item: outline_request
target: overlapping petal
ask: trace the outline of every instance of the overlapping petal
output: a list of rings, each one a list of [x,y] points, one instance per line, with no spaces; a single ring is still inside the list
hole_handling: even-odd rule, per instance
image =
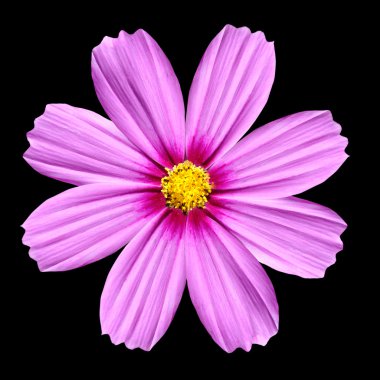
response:
[[[92,74],[97,95],[106,112],[117,126],[139,149],[164,166],[170,167],[184,159],[185,123],[183,99],[180,86],[169,61],[158,45],[149,34],[142,30],[138,30],[135,34],[130,35],[122,31],[117,39],[107,37],[93,50],[92,69]]]
[[[30,246],[29,256],[37,261],[40,269],[44,271],[63,271],[79,267],[98,260],[113,253],[124,245],[155,215],[165,206],[158,189],[148,185],[125,182],[120,184],[95,184],[85,185],[70,189],[46,201],[34,211],[24,223],[25,234],[23,240],[24,244]]]
[[[348,156],[345,152],[347,144],[347,139],[340,135],[341,129],[340,125],[333,121],[331,113],[327,111],[307,111],[288,116],[268,124],[255,130],[243,139],[209,170],[210,175],[215,185],[215,193],[229,193],[229,197],[233,196],[237,199],[269,199],[285,197],[303,192],[321,183],[331,176],[342,164]]]
[[[249,202],[231,199],[227,196],[214,196],[209,204],[208,209],[216,219],[229,228],[235,234],[260,262],[280,271],[301,276],[307,278],[316,278],[323,277],[327,268],[335,262],[337,253],[341,250],[343,246],[340,236],[346,227],[345,222],[332,210],[324,206],[294,197],[270,200],[257,200]]]
[[[149,351],[166,331],[174,315],[182,295],[186,283],[184,250],[185,246],[184,236],[186,217],[178,210],[171,211],[167,210],[161,213],[147,225],[127,246],[116,261],[110,272],[105,285],[101,300],[100,315],[103,333],[108,334],[114,344],[125,343],[128,348],[133,349],[138,347]]]
[[[273,43],[267,42],[262,32],[253,33],[247,28],[236,28],[228,24],[213,40],[207,49],[201,61],[193,80],[189,96],[186,125],[186,136],[187,158],[193,162],[207,167],[233,147],[236,143],[252,125],[265,105],[271,89],[275,73],[275,56]]]
[[[24,156],[26,160],[35,170],[47,176],[76,185],[103,182],[119,182],[129,178],[145,182],[156,181],[162,174],[162,170],[148,158],[136,149],[116,127],[111,121],[93,112],[63,104],[52,104],[47,106],[44,114],[35,120],[35,128],[27,134],[30,145]]]
[[[212,337],[225,351],[230,352],[240,347],[249,352],[253,343],[265,345],[270,337],[276,333],[278,328],[278,307],[273,287],[263,268],[250,252],[243,246],[241,242],[226,229],[202,211],[195,209],[188,216],[188,223],[186,241],[187,252],[186,257],[186,271],[189,290],[192,301],[202,322]]]

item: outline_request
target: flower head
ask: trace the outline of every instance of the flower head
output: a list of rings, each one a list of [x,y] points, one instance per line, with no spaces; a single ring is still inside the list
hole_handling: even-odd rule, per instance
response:
[[[251,33],[249,29],[226,26],[209,45],[197,69],[190,92],[186,115],[179,83],[167,58],[152,37],[140,30],[131,35],[121,32],[118,38],[106,38],[93,50],[92,73],[97,95],[111,121],[90,111],[61,104],[48,105],[28,136],[31,145],[24,157],[32,167],[43,174],[77,186],[49,199],[34,211],[22,226],[26,229],[23,242],[31,247],[29,253],[43,271],[61,271],[76,268],[98,260],[126,245],[110,272],[101,297],[100,317],[103,332],[109,334],[115,344],[124,343],[130,348],[151,349],[166,331],[175,313],[187,281],[191,298],[202,322],[214,340],[228,353],[239,347],[249,351],[252,344],[265,344],[278,330],[278,307],[273,287],[260,262],[284,272],[308,278],[321,277],[343,247],[339,237],[347,225],[330,209],[292,196],[323,182],[336,171],[345,160],[347,140],[340,135],[341,128],[327,111],[307,111],[288,116],[256,129],[242,139],[265,105],[274,79],[275,67],[274,47],[261,32]]]

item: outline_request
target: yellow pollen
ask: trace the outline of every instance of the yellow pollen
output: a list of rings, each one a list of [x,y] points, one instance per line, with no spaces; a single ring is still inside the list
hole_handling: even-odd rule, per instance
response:
[[[161,179],[162,192],[166,200],[166,207],[181,209],[184,214],[188,214],[189,211],[196,207],[201,208],[205,208],[205,205],[212,190],[212,186],[209,175],[206,170],[199,166],[195,166],[191,161],[187,160],[177,165],[176,165],[171,169],[165,168],[167,175]]]

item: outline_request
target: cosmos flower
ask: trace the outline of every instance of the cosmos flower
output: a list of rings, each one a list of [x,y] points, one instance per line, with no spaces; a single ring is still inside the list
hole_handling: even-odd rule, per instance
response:
[[[174,315],[187,282],[192,301],[203,324],[218,345],[229,353],[239,347],[249,351],[253,343],[263,345],[278,331],[278,305],[273,287],[261,263],[283,272],[307,278],[323,277],[327,267],[334,263],[336,253],[342,249],[340,237],[346,226],[343,220],[331,209],[293,196],[323,182],[345,162],[347,139],[340,135],[341,129],[328,111],[307,111],[288,116],[256,129],[242,139],[263,108],[268,98],[275,75],[275,56],[273,43],[267,42],[262,32],[251,33],[249,29],[226,26],[209,45],[198,67],[190,91],[186,117],[180,85],[167,58],[154,40],[142,29],[131,35],[122,31],[117,39],[106,37],[92,52],[92,75],[97,95],[111,121],[90,111],[63,104],[48,105],[43,115],[35,120],[35,129],[28,133],[30,146],[25,155],[26,161],[39,173],[77,186],[46,201],[32,213],[23,226],[26,230],[23,242],[30,247],[29,253],[42,271],[63,271],[86,265],[109,255],[126,245],[109,273],[101,298],[100,317],[103,334],[109,334],[113,343],[150,350],[166,331]]]

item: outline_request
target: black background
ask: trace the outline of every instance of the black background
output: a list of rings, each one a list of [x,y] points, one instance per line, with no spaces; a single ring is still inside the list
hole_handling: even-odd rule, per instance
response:
[[[354,218],[356,150],[356,131],[360,120],[355,98],[362,80],[358,74],[362,60],[360,51],[366,50],[360,39],[366,39],[362,12],[355,8],[346,8],[335,11],[325,6],[284,8],[271,7],[263,12],[254,2],[242,7],[231,3],[228,9],[218,6],[212,13],[190,4],[179,8],[131,10],[129,6],[113,6],[107,3],[81,12],[77,7],[35,7],[13,13],[14,63],[18,110],[16,121],[11,126],[16,138],[16,159],[15,192],[17,196],[13,213],[17,237],[10,267],[11,281],[11,321],[5,328],[11,339],[6,351],[10,360],[20,364],[12,367],[15,373],[26,366],[29,373],[76,371],[78,367],[84,370],[115,370],[128,377],[136,367],[142,373],[148,370],[169,375],[175,363],[184,371],[196,370],[201,374],[207,369],[245,371],[248,377],[259,378],[277,373],[304,376],[311,374],[367,368],[360,355],[367,350],[362,319],[365,308],[360,279],[365,269],[354,242],[358,221]],[[131,32],[142,27],[155,38],[169,58],[180,81],[186,102],[191,81],[199,61],[207,45],[226,23],[264,31],[268,39],[275,41],[277,67],[275,83],[267,105],[253,128],[280,117],[303,110],[330,109],[349,140],[347,151],[351,156],[337,173],[325,183],[305,193],[302,197],[331,207],[345,219],[349,226],[343,237],[344,251],[338,254],[337,263],[328,270],[324,279],[308,280],[266,269],[274,284],[280,308],[280,330],[265,347],[254,346],[249,353],[239,350],[231,354],[224,353],[213,341],[199,321],[186,290],[176,316],[167,332],[150,353],[112,345],[108,336],[101,336],[98,316],[99,302],[104,282],[117,254],[83,268],[61,273],[40,273],[35,262],[28,257],[28,248],[21,244],[22,230],[19,226],[40,203],[71,186],[42,176],[29,167],[21,158],[28,145],[24,134],[33,127],[33,120],[42,114],[47,103],[67,103],[104,114],[95,94],[90,73],[91,50],[107,35],[115,37],[121,29]]]

